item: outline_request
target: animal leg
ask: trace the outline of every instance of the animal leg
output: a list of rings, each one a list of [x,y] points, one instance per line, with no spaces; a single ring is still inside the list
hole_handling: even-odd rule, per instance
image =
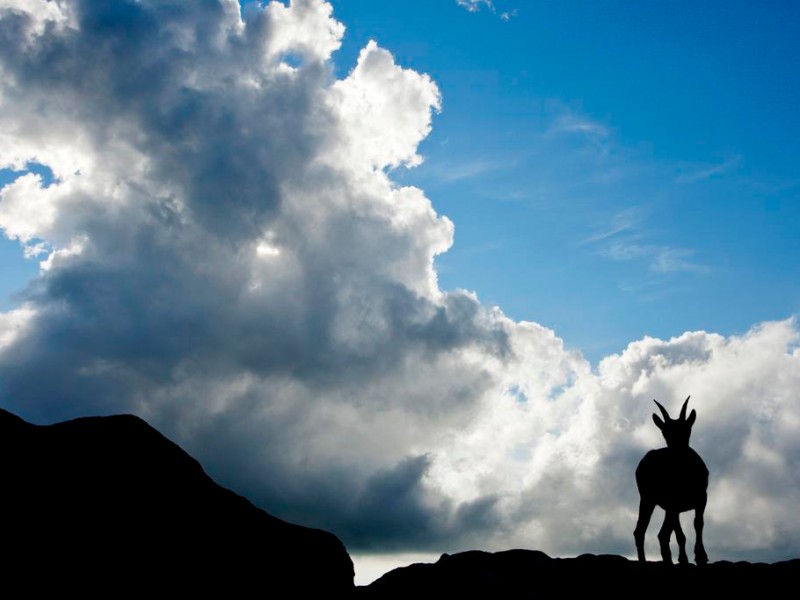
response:
[[[665,519],[657,537],[659,541],[662,559],[665,563],[672,564],[672,559],[670,547],[670,540],[672,532],[674,528],[674,523],[678,513],[672,512],[665,512]]]
[[[704,517],[703,517],[707,499],[704,497],[701,504],[695,509],[694,525],[696,534],[695,553],[695,563],[698,565],[704,565],[708,563],[708,557],[705,550],[702,537],[704,524]]]
[[[679,549],[679,555],[678,560],[679,564],[688,564],[689,560],[686,551],[686,537],[682,529],[678,512],[674,519],[674,530]]]
[[[638,561],[645,562],[646,560],[644,546],[645,534],[648,527],[651,516],[655,507],[655,503],[642,498],[640,502],[638,519],[634,534],[638,557]]]

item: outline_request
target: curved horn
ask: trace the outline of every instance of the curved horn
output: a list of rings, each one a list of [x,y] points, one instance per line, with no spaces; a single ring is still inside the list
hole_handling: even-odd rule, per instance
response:
[[[680,420],[684,420],[686,419],[686,415],[687,405],[689,400],[691,396],[688,396],[685,401],[682,407],[680,415]]]
[[[654,398],[654,401],[657,405],[660,410],[665,421],[670,421],[671,419],[668,413],[664,407],[656,400]]]

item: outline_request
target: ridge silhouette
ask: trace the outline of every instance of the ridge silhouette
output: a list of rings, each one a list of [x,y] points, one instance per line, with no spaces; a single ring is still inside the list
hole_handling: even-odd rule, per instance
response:
[[[700,567],[693,565],[671,565],[660,562],[642,562],[618,556],[585,554],[572,558],[556,558],[535,550],[516,549],[492,553],[476,550],[443,555],[434,563],[419,563],[394,569],[367,586],[357,588],[355,597],[364,600],[377,600],[421,598],[472,598],[532,600],[595,597],[617,600],[723,598],[782,597],[790,593],[783,590],[793,590],[800,575],[800,559],[782,561],[773,564],[719,561]]]
[[[695,564],[707,565],[708,559],[703,543],[704,510],[707,502],[708,470],[702,459],[689,445],[691,430],[696,418],[696,412],[693,408],[687,419],[686,411],[690,396],[685,400],[678,419],[671,419],[665,408],[654,399],[664,419],[653,413],[653,420],[664,436],[667,447],[649,451],[640,461],[635,474],[640,497],[639,513],[634,535],[639,561],[646,561],[644,546],[645,534],[655,506],[661,507],[665,512],[664,522],[658,534],[662,559],[666,563],[672,563],[670,539],[674,531],[679,548],[678,562],[685,565],[689,562],[685,548],[686,538],[680,526],[679,513],[691,510],[695,511],[694,524],[696,536],[695,551]]]
[[[202,594],[223,597],[262,595],[271,597],[350,593],[353,588],[353,565],[342,542],[331,533],[287,523],[258,508],[243,497],[215,483],[196,460],[141,419],[130,415],[82,418],[46,426],[34,425],[0,408],[0,516],[3,520],[0,549],[0,574],[6,591],[21,597],[78,591],[82,597],[117,597],[133,591],[149,595],[156,591],[179,597]]]

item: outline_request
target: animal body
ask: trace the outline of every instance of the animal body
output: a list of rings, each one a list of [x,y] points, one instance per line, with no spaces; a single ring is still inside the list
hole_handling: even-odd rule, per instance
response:
[[[708,559],[702,540],[704,522],[703,518],[707,500],[708,470],[702,459],[689,445],[691,430],[696,418],[696,411],[692,410],[687,419],[686,414],[689,396],[682,406],[679,418],[671,419],[665,408],[655,400],[664,420],[654,413],[653,419],[666,439],[667,447],[649,451],[640,462],[636,470],[636,481],[640,496],[639,515],[634,535],[639,561],[645,561],[644,541],[647,528],[655,505],[665,510],[665,519],[658,536],[663,562],[671,563],[670,538],[674,530],[679,548],[678,563],[689,563],[685,548],[686,538],[681,528],[679,513],[694,510],[695,544],[695,562],[699,565],[706,564]]]

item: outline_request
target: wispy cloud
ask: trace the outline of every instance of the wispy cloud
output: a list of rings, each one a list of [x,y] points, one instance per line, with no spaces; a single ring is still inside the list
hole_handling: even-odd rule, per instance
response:
[[[688,184],[694,183],[712,178],[734,170],[742,164],[743,160],[739,154],[726,159],[721,163],[710,165],[694,166],[683,168],[676,180],[677,183]]]
[[[444,164],[434,169],[434,174],[437,179],[446,182],[453,182],[471,179],[477,177],[499,170],[508,166],[505,162],[493,159],[477,159],[455,164]]]
[[[622,241],[616,241],[603,246],[599,249],[598,254],[606,258],[617,261],[627,261],[639,258],[653,254],[653,247],[634,242]]]
[[[709,271],[709,267],[693,261],[692,258],[695,254],[695,250],[691,249],[681,248],[662,247],[658,249],[651,265],[651,270],[664,273],[675,272],[689,272],[704,273]]]
[[[518,15],[518,9],[514,8],[507,10],[498,10],[498,9],[493,0],[456,0],[456,3],[470,12],[479,12],[481,8],[485,8],[489,11],[495,14],[502,20],[507,21]]]
[[[556,104],[555,109],[556,113],[553,117],[545,133],[545,137],[556,140],[560,140],[581,147],[595,155],[598,159],[604,162],[607,157],[615,151],[616,145],[613,138],[613,130],[604,124],[563,105]]]
[[[531,194],[529,190],[525,189],[512,189],[504,192],[499,192],[494,195],[497,200],[509,202],[519,202],[527,200],[531,198]]]
[[[693,260],[696,251],[692,249],[649,243],[644,229],[641,211],[638,207],[631,207],[618,213],[612,218],[610,226],[584,239],[582,244],[593,246],[599,256],[616,261],[647,260],[649,271],[661,273],[686,272],[704,273],[710,270],[708,266]]]
[[[480,10],[481,6],[485,6],[491,10],[495,10],[492,0],[456,0],[457,4],[470,12],[477,12]]]
[[[629,281],[618,284],[618,289],[623,293],[635,295],[638,301],[643,302],[651,302],[658,301],[674,293],[676,288],[673,286],[666,286],[663,278],[649,278],[633,282]]]
[[[574,133],[581,134],[595,138],[605,138],[609,136],[610,131],[605,125],[571,111],[567,111],[555,120],[551,131],[555,133]]]
[[[649,264],[649,270],[660,273],[687,272],[706,273],[710,268],[691,259],[696,253],[695,249],[645,244],[622,240],[603,245],[598,251],[599,256],[617,261],[629,261],[639,259],[647,260]]]
[[[620,212],[613,216],[610,226],[582,240],[584,244],[602,241],[613,237],[625,232],[630,232],[641,222],[640,211],[637,207],[631,207]]]

